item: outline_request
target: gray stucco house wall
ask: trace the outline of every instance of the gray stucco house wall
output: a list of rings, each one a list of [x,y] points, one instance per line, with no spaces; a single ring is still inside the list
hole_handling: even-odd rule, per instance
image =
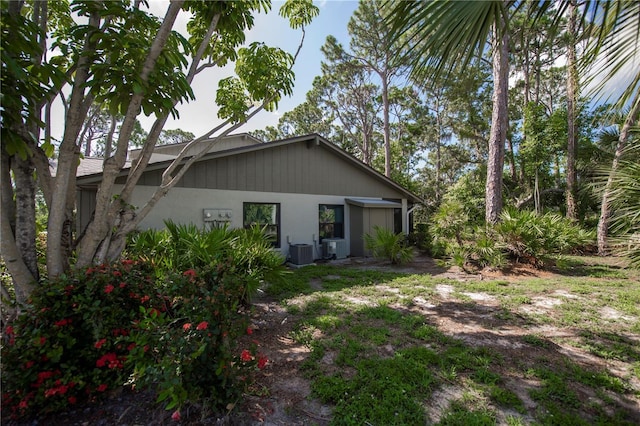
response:
[[[347,255],[366,256],[362,236],[376,225],[407,233],[409,229],[409,216],[411,207],[423,201],[401,186],[371,168],[320,136],[313,134],[269,143],[262,143],[253,138],[235,136],[203,156],[166,195],[140,224],[141,229],[164,228],[164,220],[169,219],[179,223],[193,223],[200,226],[212,226],[226,224],[232,227],[246,226],[252,214],[267,209],[275,240],[274,246],[286,256],[290,255],[291,245],[311,245],[314,260],[325,256],[322,240],[327,235],[344,241]],[[95,192],[102,174],[89,166],[79,169],[77,211],[79,228],[85,227],[91,217],[95,203]],[[177,151],[165,147],[149,165],[136,186],[132,200],[134,206],[140,207],[160,183],[162,173],[171,161],[169,157]],[[122,185],[125,181],[127,168],[115,183]],[[322,219],[325,211],[331,212],[330,219]],[[328,228],[337,235],[325,234]]]

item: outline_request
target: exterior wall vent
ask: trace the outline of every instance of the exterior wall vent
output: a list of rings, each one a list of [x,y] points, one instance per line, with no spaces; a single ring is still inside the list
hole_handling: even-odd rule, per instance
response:
[[[296,265],[307,265],[313,263],[313,246],[309,244],[290,244],[289,249],[290,258],[292,263]]]
[[[322,243],[323,253],[323,259],[343,259],[347,257],[348,253],[347,243],[345,239],[331,239],[325,238]]]

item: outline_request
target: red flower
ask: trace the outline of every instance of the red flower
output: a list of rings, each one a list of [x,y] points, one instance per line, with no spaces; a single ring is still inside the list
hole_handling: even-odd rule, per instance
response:
[[[55,322],[55,326],[62,327],[66,326],[67,325],[72,323],[71,319],[63,319]]]
[[[124,282],[120,282],[119,287],[122,288],[126,287],[126,283]]]
[[[265,356],[261,354],[262,355],[259,355],[258,363],[257,365],[259,369],[263,369],[267,364],[268,362],[268,358]]]
[[[111,293],[115,288],[113,285],[109,284],[105,286],[104,291],[107,294]]]
[[[243,350],[240,357],[243,362],[248,362],[252,360],[252,357],[249,351],[245,349],[246,350]]]
[[[122,274],[121,272],[116,270],[116,271],[113,272],[113,276],[115,277],[119,277],[123,275]]]
[[[52,377],[53,376],[53,372],[51,371],[43,371],[39,373],[38,374],[38,383],[42,383],[43,381],[48,379]]]
[[[251,327],[247,327],[247,328],[246,332],[248,336],[249,335],[253,334],[253,329]]]
[[[126,266],[134,264],[134,261],[130,259],[125,259],[121,261],[122,265],[126,265]]]
[[[68,402],[71,404],[75,404],[77,402],[77,398],[75,396],[71,396],[68,398]]]
[[[186,331],[187,331],[191,328],[192,324],[190,323],[185,323],[183,326],[183,330]]]
[[[96,361],[96,366],[99,367],[104,367],[105,365],[109,368],[119,368],[121,365],[121,361],[119,361],[116,354],[112,352],[104,355]]]
[[[14,334],[14,328],[10,325],[6,327],[5,331],[8,336],[9,334],[9,336]]]
[[[208,322],[204,321],[203,321],[199,323],[196,328],[198,330],[203,330],[207,329],[208,325]]]
[[[25,399],[22,399],[18,405],[18,408],[22,409],[26,409],[28,406],[28,401]]]
[[[136,345],[135,341],[134,343],[131,343],[127,348],[127,349],[129,352],[133,350],[136,346]]]
[[[156,308],[151,308],[149,312],[150,316],[153,318],[157,317],[161,314],[160,313]]]
[[[40,346],[44,345],[47,339],[45,337],[41,337],[40,336],[39,341]]]
[[[97,387],[97,391],[101,392],[105,392],[103,391],[107,390],[108,386],[105,384],[101,384]]]
[[[46,398],[52,396],[54,396],[58,394],[63,395],[67,392],[69,386],[65,385],[59,385],[59,386],[52,388],[46,390],[44,395]]]
[[[172,420],[176,421],[180,421],[181,419],[181,415],[179,411],[180,410],[176,410],[171,416]]]
[[[142,303],[144,303],[150,300],[150,296],[146,295],[144,296],[140,299],[141,304]]]
[[[29,369],[30,368],[35,364],[34,361],[27,361],[25,364],[25,369]]]
[[[197,275],[196,271],[192,269],[188,269],[182,274],[187,277],[189,277],[191,280],[195,279],[195,278]]]
[[[102,338],[104,339],[101,339],[95,343],[94,347],[98,349],[101,348],[104,343],[106,343],[106,338]]]

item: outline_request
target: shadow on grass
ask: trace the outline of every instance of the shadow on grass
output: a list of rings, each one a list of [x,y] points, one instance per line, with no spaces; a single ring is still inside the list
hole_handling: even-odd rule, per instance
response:
[[[628,277],[627,269],[622,265],[609,262],[605,264],[602,258],[599,262],[593,258],[589,261],[577,258],[563,258],[556,260],[555,267],[551,268],[551,271],[559,274],[565,276],[590,277],[595,278],[604,278],[623,279]]]
[[[454,420],[461,424],[478,417],[502,423],[509,417],[518,417],[523,423],[540,422],[547,424],[640,424],[640,408],[637,389],[633,389],[629,377],[608,367],[606,359],[615,359],[632,365],[640,363],[640,353],[633,340],[621,334],[591,331],[582,327],[563,328],[554,336],[539,335],[531,331],[544,324],[499,305],[457,300],[440,296],[427,296],[427,303],[393,303],[387,306],[374,296],[367,302],[367,296],[347,290],[352,286],[365,287],[383,285],[410,277],[407,273],[358,270],[339,268],[311,267],[299,275],[307,282],[298,288],[299,294],[317,293],[305,304],[300,305],[294,317],[309,330],[305,343],[311,351],[303,366],[312,382],[313,395],[334,406],[334,420],[338,423],[349,420],[361,424],[394,421],[393,406],[380,410],[362,410],[376,401],[394,399],[396,406],[409,407],[416,417],[415,404],[421,405],[430,422],[446,424]],[[429,373],[428,377],[409,386],[406,377],[395,382],[393,373],[404,363],[423,365]],[[458,390],[445,403],[431,399],[434,392],[445,387]],[[578,349],[554,339],[559,336],[584,344]],[[579,356],[582,348],[595,356]],[[363,303],[353,303],[352,298],[362,297]],[[323,303],[312,303],[313,297],[321,298]],[[321,285],[309,286],[312,279]]]

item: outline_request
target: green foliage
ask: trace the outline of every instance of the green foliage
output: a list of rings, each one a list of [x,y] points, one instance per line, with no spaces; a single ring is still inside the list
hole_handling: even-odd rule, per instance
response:
[[[248,48],[241,48],[238,52],[238,58],[236,62],[236,72],[238,77],[228,77],[220,81],[216,99],[216,103],[220,106],[219,118],[228,119],[235,123],[245,121],[253,101],[265,104],[265,109],[269,111],[275,110],[282,95],[292,96],[294,74],[292,69],[294,59],[290,54],[280,49],[269,47],[261,43],[254,42]],[[252,102],[247,102],[248,98]]]
[[[78,272],[42,286],[34,293],[29,307],[3,334],[7,340],[2,349],[3,369],[3,405],[15,417],[59,410],[88,398],[98,397],[106,391],[129,385],[138,390],[152,389],[158,392],[158,402],[163,402],[167,409],[179,409],[189,402],[205,402],[214,409],[236,399],[242,391],[242,383],[256,367],[263,368],[268,360],[259,352],[255,340],[244,347],[238,346],[242,336],[252,332],[246,325],[246,318],[238,308],[246,289],[245,276],[239,273],[231,262],[206,267],[198,272],[192,269],[168,272],[160,279],[153,279],[154,263],[126,260],[114,265],[103,265]]]
[[[420,355],[416,352],[406,352],[389,359],[381,359],[377,358],[360,360],[355,363],[356,373],[354,377],[344,378],[340,376],[321,376],[312,384],[313,392],[324,401],[335,403],[334,416],[337,424],[359,425],[364,424],[383,424],[387,425],[422,424],[425,420],[425,415],[419,400],[429,394],[434,380],[431,373],[414,355]],[[358,359],[362,355],[356,354]]]
[[[475,224],[480,225],[484,223],[485,207],[484,199],[485,197],[485,177],[482,176],[480,170],[475,170],[460,177],[447,191],[442,201],[455,204],[459,204],[467,217],[467,220]]]
[[[611,201],[613,212],[611,232],[614,236],[613,241],[617,252],[628,257],[632,266],[640,267],[640,184],[640,165],[634,161],[623,161],[611,177],[613,190],[611,194]],[[634,150],[637,154],[638,147]]]
[[[572,221],[554,213],[547,213],[543,215],[538,215],[531,211],[512,209],[505,209],[501,215],[499,223],[494,226],[495,237],[504,248],[507,254],[517,259],[536,265],[541,265],[545,256],[561,254],[587,245],[593,242],[594,238],[593,233],[586,231]]]
[[[3,149],[10,155],[17,155],[24,159],[32,153],[25,138],[33,139],[35,135],[27,133],[27,129],[43,125],[37,113],[37,106],[58,91],[66,81],[65,73],[50,63],[41,63],[37,60],[44,53],[38,39],[43,36],[37,23],[20,14],[9,13],[10,2],[1,2],[0,9],[2,18],[0,19],[1,31],[0,41],[1,67],[2,82],[0,100],[2,105],[1,112],[2,125],[1,134]],[[50,151],[53,147],[48,139],[41,147],[46,151]],[[30,139],[30,143],[36,142]]]
[[[159,294],[154,282],[150,277],[153,268],[148,264],[125,261],[113,265],[103,265],[61,277],[56,281],[39,286],[32,296],[30,305],[3,334],[8,338],[2,348],[2,368],[3,406],[14,416],[60,409],[84,399],[98,396],[107,390],[122,386],[130,372],[125,366],[132,350],[130,335],[133,328],[149,314],[165,315],[169,302]]]
[[[280,253],[273,251],[270,240],[261,229],[256,227],[232,229],[225,227],[208,229],[202,229],[192,224],[177,224],[171,221],[165,221],[166,231],[149,230],[134,234],[130,239],[127,251],[131,256],[138,256],[148,260],[156,266],[156,273],[160,278],[173,270],[178,270],[215,268],[221,265],[229,265],[230,272],[239,276],[244,280],[244,289],[241,295],[242,302],[248,302],[263,283],[281,283],[286,272],[283,258]]]
[[[373,256],[390,260],[392,264],[400,264],[410,262],[413,258],[413,247],[405,245],[404,234],[395,234],[390,230],[377,226],[374,226],[375,235],[365,234],[364,237],[365,247],[372,252]]]
[[[415,230],[409,234],[408,238],[408,242],[412,245],[425,252],[428,254],[432,253],[433,236],[432,236],[429,228],[429,224],[425,223],[416,223],[415,226]]]
[[[432,228],[434,244],[433,254],[446,257],[455,265],[463,268],[471,262],[481,267],[489,265],[493,267],[502,267],[505,260],[501,248],[490,235],[486,233],[484,228],[474,227],[463,204],[454,200],[446,200],[432,217]]]
[[[314,5],[311,0],[287,0],[282,6],[279,12],[279,15],[289,19],[290,25],[293,29],[301,28],[311,23],[312,19],[318,15],[320,11],[318,7]]]
[[[508,257],[538,266],[543,264],[544,257],[561,254],[584,247],[592,243],[594,239],[593,233],[585,230],[575,223],[557,214],[551,213],[539,215],[527,210],[505,209],[501,214],[499,223],[490,228],[474,227],[468,223],[468,218],[462,205],[454,202],[444,202],[432,218],[432,230],[434,237],[434,254],[447,257],[455,264],[462,267],[469,263],[481,266],[503,267]]]

